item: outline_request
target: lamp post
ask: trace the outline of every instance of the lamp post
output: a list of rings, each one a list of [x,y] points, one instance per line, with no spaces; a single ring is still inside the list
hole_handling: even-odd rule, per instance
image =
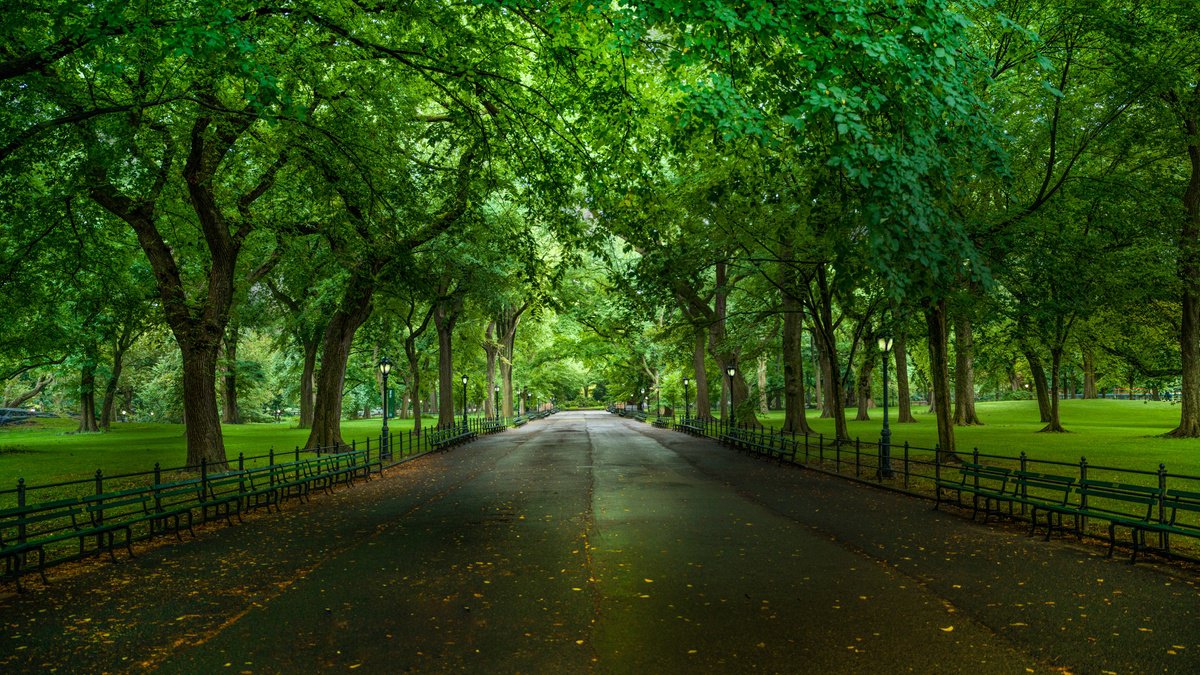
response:
[[[690,383],[690,379],[685,376],[682,381],[684,388],[685,392],[685,415],[684,419],[686,420],[690,418],[690,403],[689,398],[688,387]]]
[[[500,391],[501,387],[497,383],[494,387],[495,402],[496,400],[494,411],[494,417],[498,419],[500,416]]]
[[[732,364],[726,368],[726,373],[728,378],[729,400],[729,425],[732,426],[736,421],[736,415],[734,407],[734,394],[733,383],[736,372],[736,366]]]
[[[893,338],[887,334],[882,334],[877,338],[877,343],[882,356],[883,402],[883,425],[881,433],[880,444],[879,472],[881,478],[890,478],[894,475],[890,462],[890,438],[891,434],[889,426],[888,403],[888,356],[893,344]]]
[[[388,379],[392,365],[391,360],[385,356],[380,359],[378,366],[382,377],[382,396],[383,400],[382,411],[383,415],[381,431],[381,453],[386,454],[390,457],[388,421],[389,416],[387,395],[388,391]]]
[[[467,400],[466,402],[467,392],[468,376],[464,374],[461,378],[461,380],[463,387],[462,401],[463,421],[464,427],[468,426],[467,409]]]
[[[655,387],[656,399],[656,418],[661,416],[661,387]]]
[[[646,397],[645,395],[646,391],[644,387],[640,388],[640,392],[642,400],[639,404],[639,412],[644,412],[646,407]]]

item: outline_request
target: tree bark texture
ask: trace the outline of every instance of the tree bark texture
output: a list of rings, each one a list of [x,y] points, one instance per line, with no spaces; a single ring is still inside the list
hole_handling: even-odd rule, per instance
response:
[[[1060,380],[1062,353],[1062,349],[1053,349],[1051,353],[1050,396],[1050,419],[1046,426],[1040,432],[1061,433],[1066,431],[1062,426],[1059,415],[1059,402]]]
[[[502,413],[504,417],[511,418],[514,412],[514,392],[512,378],[515,338],[523,314],[531,304],[527,301],[520,306],[506,305],[495,320],[499,351],[498,354],[502,394]]]
[[[757,378],[759,411],[761,415],[766,415],[770,412],[769,409],[767,391],[767,357],[763,355],[757,359]]]
[[[782,349],[784,384],[784,405],[785,415],[782,430],[789,433],[811,434],[812,430],[806,419],[803,344],[803,323],[802,304],[794,295],[784,292],[782,300],[782,309],[784,313],[782,335]]]
[[[857,397],[858,401],[856,421],[870,421],[868,409],[874,406],[871,389],[873,371],[876,361],[875,357],[876,349],[866,348],[863,352],[862,362],[859,371],[857,381]]]
[[[316,340],[306,340],[301,344],[304,351],[302,370],[300,381],[300,410],[299,429],[312,429],[315,407],[315,379],[316,365],[320,341]]]
[[[453,368],[452,345],[454,328],[461,312],[462,300],[460,295],[456,294],[450,297],[441,297],[436,301],[434,309],[434,325],[438,335],[439,394],[438,427],[454,426],[456,420],[454,394],[456,389]]]
[[[485,333],[485,337],[482,347],[485,352],[486,360],[486,375],[484,405],[484,416],[488,418],[496,417],[495,395],[496,373],[496,358],[498,350],[498,346],[495,341],[495,321],[488,323]]]
[[[703,329],[698,327],[695,330],[695,337],[693,347],[692,363],[693,377],[695,385],[695,402],[696,418],[708,419],[712,417],[711,398],[705,363],[706,359],[706,337]]]
[[[1022,350],[1029,364],[1039,410],[1039,421],[1048,424],[1051,420],[1051,406],[1049,394],[1047,387],[1047,380],[1043,362],[1028,345],[1022,344]]]
[[[339,306],[330,318],[323,337],[321,358],[312,428],[305,447],[310,448],[344,445],[340,430],[346,369],[351,345],[356,331],[370,316],[372,309],[372,300],[375,289],[374,270],[367,269],[354,271],[348,280]]]
[[[95,432],[99,431],[96,414],[95,393],[95,375],[98,357],[98,350],[95,344],[89,344],[86,349],[81,369],[80,390],[80,404],[81,408],[79,432]]]
[[[226,424],[241,424],[242,420],[240,414],[237,396],[237,351],[239,335],[239,328],[236,322],[230,322],[223,340],[222,379],[223,406],[222,411],[222,422]]]
[[[954,423],[959,426],[982,425],[977,415],[975,404],[975,381],[973,367],[973,337],[970,317],[964,312],[959,312],[956,317],[955,324],[956,345],[955,354],[955,376]]]
[[[906,335],[902,332],[894,336],[893,347],[893,352],[895,360],[895,377],[897,389],[897,423],[913,423],[917,422],[911,411],[911,398],[909,386],[906,341]]]
[[[951,414],[951,407],[945,404],[950,395],[949,366],[949,349],[946,300],[940,300],[927,303],[925,308],[930,362],[930,378],[934,400],[938,402],[935,416],[938,434],[937,461],[944,463],[959,463],[961,459],[956,452],[953,422]]]
[[[1193,110],[1183,122],[1191,143],[1186,147],[1190,165],[1190,178],[1183,196],[1185,215],[1180,231],[1180,254],[1179,272],[1182,284],[1182,311],[1179,340],[1182,370],[1180,424],[1168,435],[1176,437],[1200,437],[1200,141],[1200,120]]]
[[[1083,387],[1083,399],[1098,399],[1097,379],[1095,357],[1094,351],[1090,348],[1086,348],[1083,353],[1084,382]]]
[[[845,395],[841,371],[838,367],[837,347],[833,311],[833,290],[829,282],[826,269],[823,265],[818,268],[816,275],[817,296],[813,322],[818,336],[817,347],[822,351],[822,366],[825,383],[826,404],[835,424],[835,433],[837,438],[848,439],[849,437],[844,405]]]

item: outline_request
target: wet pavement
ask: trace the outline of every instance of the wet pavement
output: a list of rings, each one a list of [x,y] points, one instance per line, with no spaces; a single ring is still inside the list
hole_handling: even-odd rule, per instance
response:
[[[1198,571],[1105,559],[1102,548],[1026,537],[1019,526],[974,524],[960,513],[934,512],[926,501],[736,454],[713,443],[601,413],[565,413],[394,468],[383,477],[234,527],[206,527],[197,540],[151,547],[129,562],[52,570],[53,585],[0,601],[0,671],[157,671],[174,673],[357,671],[361,672],[644,673],[707,672],[1200,672]]]

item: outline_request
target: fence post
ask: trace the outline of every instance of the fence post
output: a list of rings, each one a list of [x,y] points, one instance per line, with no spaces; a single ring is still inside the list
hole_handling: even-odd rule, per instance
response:
[[[909,474],[910,470],[909,459],[909,442],[906,440],[903,447],[904,483],[906,490],[909,486]]]
[[[238,470],[243,472],[244,468],[244,453],[239,451],[238,460]]]
[[[299,463],[300,455],[300,450],[298,446],[299,445],[296,445],[294,451],[294,460]]]
[[[275,461],[273,445],[269,446],[269,462],[270,466],[275,466]]]

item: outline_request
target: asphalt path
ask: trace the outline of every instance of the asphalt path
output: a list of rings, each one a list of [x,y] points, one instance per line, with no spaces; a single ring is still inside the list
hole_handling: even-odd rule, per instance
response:
[[[55,570],[51,587],[0,600],[0,671],[7,672],[402,672],[607,673],[744,672],[1095,673],[1200,672],[1197,569],[1123,563],[1094,546],[1026,537],[1019,526],[974,524],[960,513],[934,512],[926,501],[736,454],[712,443],[601,413],[565,413],[446,452],[416,459],[370,482],[229,527],[205,528],[196,541],[155,545],[128,562]]]

